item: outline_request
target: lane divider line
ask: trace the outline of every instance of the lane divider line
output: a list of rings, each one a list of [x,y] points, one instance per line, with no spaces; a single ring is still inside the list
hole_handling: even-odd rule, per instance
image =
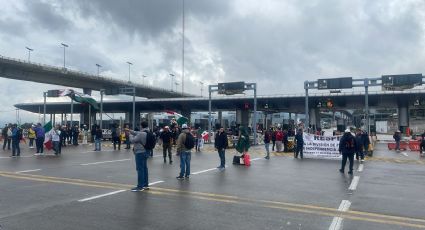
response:
[[[34,169],[32,170],[28,170],[18,171],[15,173],[24,173],[31,172],[40,171],[43,169]]]
[[[91,163],[79,164],[82,166],[94,165],[101,164],[110,163],[119,162],[131,160],[131,158],[127,158],[125,159],[115,160],[109,161],[95,162]]]
[[[356,190],[356,188],[359,182],[360,177],[358,176],[354,176],[354,177],[348,189],[352,191]]]
[[[216,168],[212,168],[208,169],[196,172],[190,174],[195,175],[203,173],[214,170],[219,170]]]
[[[358,172],[362,172],[364,168],[364,165],[362,164],[360,164],[358,168]]]
[[[258,158],[251,159],[251,161],[254,161],[263,159],[265,159],[260,157]]]
[[[100,198],[112,195],[126,191],[128,190],[119,190],[117,191],[116,191],[104,194],[99,195],[86,198],[78,200],[78,202],[84,202]]]
[[[332,222],[329,228],[329,230],[340,230],[343,225],[343,218],[338,216],[337,216],[335,217],[334,217]],[[351,206],[351,202],[347,200],[342,200],[339,206],[338,211],[342,212],[346,212],[348,211],[350,206]]]
[[[149,186],[161,183],[165,182],[163,181],[158,181],[150,183],[149,182]]]

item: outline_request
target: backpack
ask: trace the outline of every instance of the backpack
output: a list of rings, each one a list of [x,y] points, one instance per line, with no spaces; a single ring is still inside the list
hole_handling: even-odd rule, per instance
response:
[[[186,138],[184,144],[185,148],[189,150],[193,148],[194,148],[195,144],[195,143],[193,135],[192,135],[189,133],[190,134],[186,134]]]
[[[154,134],[152,133],[154,132],[149,131],[145,131],[147,135],[146,138],[146,144],[144,146],[145,149],[150,150],[154,149],[156,144],[156,138]]]
[[[355,143],[354,136],[353,138],[352,136],[348,138],[345,142],[345,148],[348,150],[355,150]]]

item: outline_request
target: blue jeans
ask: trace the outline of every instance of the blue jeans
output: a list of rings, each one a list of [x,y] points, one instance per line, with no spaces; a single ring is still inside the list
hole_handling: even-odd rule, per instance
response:
[[[190,169],[191,153],[190,151],[185,151],[187,152],[181,152],[180,155],[180,175],[178,176],[182,177],[184,176],[189,177],[190,173]]]
[[[218,152],[220,159],[220,167],[224,168],[225,166],[225,149],[219,149]]]
[[[14,157],[16,153],[16,156],[20,156],[20,148],[19,144],[20,140],[13,138],[12,139],[12,154]]]
[[[95,139],[95,150],[96,150],[100,151],[101,149],[101,139]]]
[[[135,154],[135,158],[137,174],[138,179],[137,180],[137,187],[140,188],[147,187],[149,186],[148,177],[147,158],[149,157],[149,153],[145,151],[146,152],[136,152]]]
[[[270,143],[265,143],[265,147],[267,155],[268,158],[270,154],[269,147]]]

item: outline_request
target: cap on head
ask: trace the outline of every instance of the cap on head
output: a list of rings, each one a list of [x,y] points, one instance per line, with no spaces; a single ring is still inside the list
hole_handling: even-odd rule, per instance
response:
[[[169,129],[169,126],[166,126],[163,128],[168,129]]]
[[[182,127],[182,129],[187,129],[188,127],[188,125],[187,124],[183,124]]]
[[[396,131],[399,133],[402,131],[398,130]]]
[[[350,129],[347,128],[345,131],[345,133],[350,133],[351,132]]]

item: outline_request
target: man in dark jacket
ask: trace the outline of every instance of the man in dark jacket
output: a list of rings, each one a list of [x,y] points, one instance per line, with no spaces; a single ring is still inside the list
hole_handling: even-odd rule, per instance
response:
[[[397,130],[393,136],[394,140],[395,140],[396,144],[395,150],[400,151],[400,144],[401,138],[401,134],[400,130]]]
[[[421,135],[420,150],[420,155],[423,156],[424,156],[424,153],[423,152],[425,148],[425,130]]]
[[[363,130],[362,133],[362,139],[361,137],[363,148],[363,156],[364,156],[368,155],[369,145],[370,143],[369,136],[366,130]],[[362,163],[364,160],[365,159],[362,159]]]
[[[344,171],[347,159],[348,158],[350,162],[349,165],[349,169],[348,173],[353,175],[353,168],[354,154],[356,147],[356,141],[354,137],[351,133],[349,129],[346,129],[344,134],[340,140],[339,147],[339,151],[342,155],[342,163],[341,168],[339,171],[344,174]]]
[[[118,127],[118,126],[115,122],[112,126],[111,131],[111,135],[114,149],[115,151],[118,143],[118,150],[120,150],[121,142],[120,137],[120,133]]]
[[[295,136],[296,148],[295,146],[294,157],[297,158],[300,153],[300,158],[303,159],[303,148],[304,144],[303,135],[303,130],[301,129],[300,128]]]
[[[164,163],[166,163],[167,152],[168,152],[169,162],[169,164],[172,164],[172,150],[171,152],[172,145],[173,133],[170,131],[169,126],[165,126],[163,132],[161,132],[160,137],[160,138],[162,141],[163,149],[163,153]]]
[[[271,132],[272,132],[272,151],[276,150],[275,149],[276,139],[276,130],[274,130],[274,127]]]
[[[265,145],[266,153],[265,159],[270,159],[270,154],[269,147],[272,137],[272,132],[273,132],[271,128],[270,131],[265,130],[267,131],[264,134],[264,141]]]
[[[215,148],[217,149],[220,159],[220,166],[216,167],[219,169],[225,169],[225,149],[227,148],[228,144],[227,135],[224,131],[224,128],[222,127],[221,126],[219,130],[216,134],[215,139]]]
[[[362,132],[359,128],[359,130],[357,130],[355,138],[356,142],[356,150],[355,154],[356,156],[356,160],[362,159],[360,160],[363,161],[364,161],[363,143],[362,138]]]

